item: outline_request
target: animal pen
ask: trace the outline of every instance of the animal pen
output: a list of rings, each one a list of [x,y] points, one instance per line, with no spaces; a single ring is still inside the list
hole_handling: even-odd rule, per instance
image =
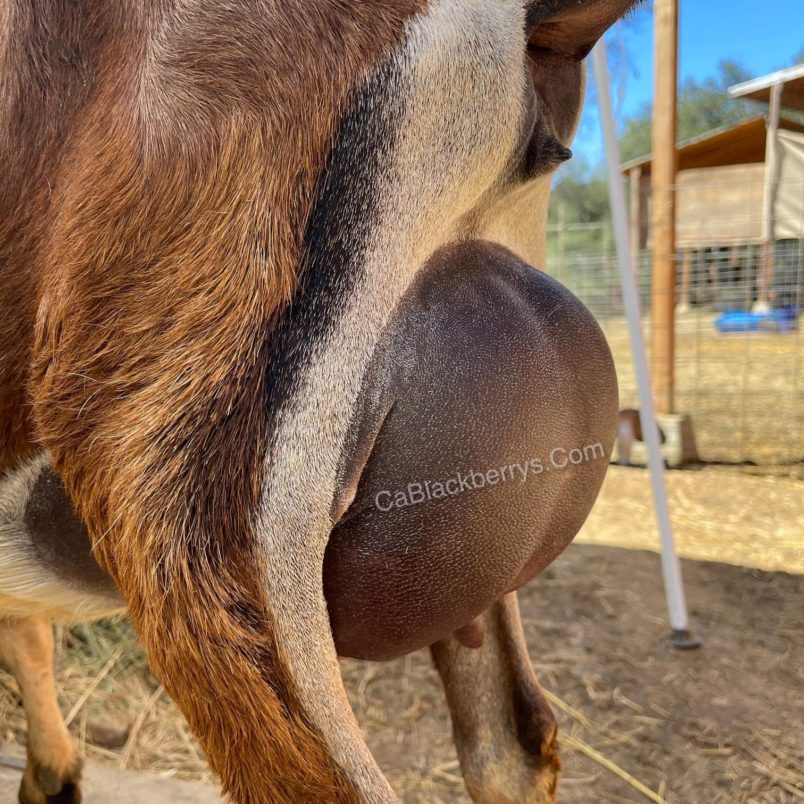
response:
[[[673,191],[676,209],[674,361],[675,411],[692,417],[698,457],[709,462],[789,464],[804,460],[804,334],[798,320],[804,294],[804,99],[804,69],[804,65],[731,88],[732,95],[769,103],[767,116],[760,113],[732,126],[678,144],[678,171]],[[612,346],[620,380],[621,407],[636,406],[637,397],[610,223],[565,223],[559,208],[556,222],[549,227],[547,269],[576,293],[598,317]],[[652,159],[649,155],[622,165],[630,204],[631,244],[642,305],[644,331],[651,332],[652,268],[651,185]]]

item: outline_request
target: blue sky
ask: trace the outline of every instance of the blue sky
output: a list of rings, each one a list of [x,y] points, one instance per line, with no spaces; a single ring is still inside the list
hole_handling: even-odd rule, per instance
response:
[[[703,79],[714,74],[720,60],[731,58],[740,61],[754,77],[789,65],[804,45],[804,0],[766,0],[762,3],[746,0],[680,0],[679,73],[680,83],[689,77]],[[607,39],[612,76],[615,107],[620,114],[633,114],[651,98],[653,89],[653,18],[649,12],[638,12],[634,17],[609,32]],[[576,153],[594,162],[600,158],[602,148],[596,108],[588,103],[580,130],[573,147]],[[617,57],[627,53],[627,63]]]

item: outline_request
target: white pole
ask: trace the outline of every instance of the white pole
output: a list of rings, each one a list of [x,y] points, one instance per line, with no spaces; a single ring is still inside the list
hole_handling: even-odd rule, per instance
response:
[[[625,192],[620,171],[620,157],[612,109],[609,75],[604,41],[601,37],[593,51],[593,61],[598,93],[598,102],[604,138],[608,172],[608,188],[613,220],[621,283],[639,395],[639,412],[646,445],[657,521],[661,540],[661,562],[673,645],[680,648],[696,647],[701,643],[691,635],[679,560],[676,556],[665,482],[664,465],[655,413],[650,377],[641,323],[640,306],[630,250],[629,229]]]

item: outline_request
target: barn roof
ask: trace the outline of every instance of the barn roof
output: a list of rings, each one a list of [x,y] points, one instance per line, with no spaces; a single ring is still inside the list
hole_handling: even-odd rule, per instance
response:
[[[714,130],[678,143],[678,170],[750,163],[761,163],[765,160],[766,123],[763,114],[746,119],[732,126]],[[622,170],[627,171],[635,167],[641,167],[643,174],[650,173],[653,155],[649,154],[622,164]],[[779,122],[780,129],[804,132],[804,124],[782,117]]]
[[[769,103],[772,86],[782,85],[780,104],[782,108],[804,112],[804,63],[796,66],[774,72],[770,74],[734,85],[728,91],[731,98],[751,99],[760,102]]]

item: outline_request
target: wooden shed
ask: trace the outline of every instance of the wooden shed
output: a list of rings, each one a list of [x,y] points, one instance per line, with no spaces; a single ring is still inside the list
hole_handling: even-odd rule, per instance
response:
[[[769,309],[777,242],[784,240],[804,240],[804,122],[804,67],[804,63],[729,88],[730,96],[769,104],[767,114],[758,114],[729,127],[715,130],[679,143],[676,150],[675,213],[675,253],[683,255],[682,285],[679,301],[682,306],[689,305],[690,267],[693,253],[708,249],[730,248],[735,266],[739,250],[754,247],[758,272],[755,305],[759,309]],[[650,212],[652,154],[625,163],[621,168],[629,178],[632,249],[636,255],[642,249],[651,247]]]
[[[728,128],[719,129],[679,143],[676,188],[676,249],[762,244],[764,236],[764,204],[766,189],[768,127],[764,115],[757,115]],[[804,124],[781,117],[775,135],[783,150],[778,180],[773,238],[804,238],[804,162],[799,154],[804,147]],[[652,156],[648,155],[623,164],[623,169],[630,181],[632,235],[637,248],[650,247],[649,208]]]

